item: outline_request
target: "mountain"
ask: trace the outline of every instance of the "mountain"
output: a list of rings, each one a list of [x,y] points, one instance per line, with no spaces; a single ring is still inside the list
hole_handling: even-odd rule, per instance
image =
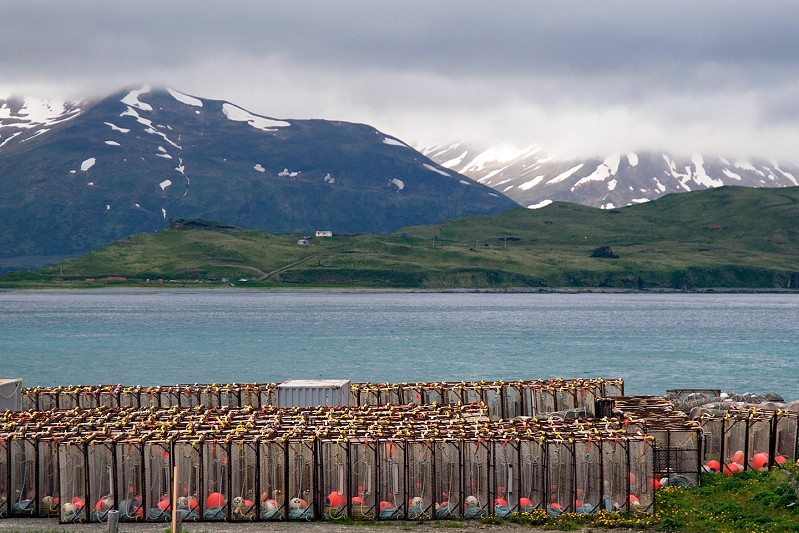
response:
[[[449,220],[435,225],[406,227],[390,235],[311,237],[306,245],[297,244],[302,235],[273,234],[195,220],[176,221],[156,233],[141,233],[37,272],[9,273],[0,278],[0,287],[99,287],[123,283],[146,286],[219,284],[223,278],[249,280],[236,286],[289,287],[333,287],[508,288],[611,287],[633,289],[656,288],[778,288],[799,291],[799,187],[762,189],[727,186],[708,190],[668,195],[655,201],[618,209],[602,210],[577,204],[557,202],[537,210],[519,208],[492,215],[476,215]]]
[[[727,185],[753,187],[790,187],[799,185],[799,165],[780,163],[772,160],[756,159],[750,161],[698,154],[686,158],[662,153],[640,153],[612,154],[603,159],[572,159],[556,158],[535,147],[520,149],[497,148],[477,149],[464,144],[453,144],[448,146],[425,148],[420,151],[446,168],[463,174],[506,195],[526,207],[539,208],[555,201],[571,202],[608,209],[650,201],[670,193],[695,191]]]
[[[52,263],[58,258],[73,257],[137,232],[163,229],[169,219],[198,218],[221,221],[244,228],[306,233],[319,229],[342,233],[387,233],[409,224],[436,223],[448,218],[479,213],[493,213],[519,206],[504,195],[439,165],[396,138],[363,124],[321,120],[282,120],[256,115],[228,102],[188,96],[173,89],[126,90],[97,101],[49,102],[33,98],[0,100],[0,250],[0,268],[34,267]]]

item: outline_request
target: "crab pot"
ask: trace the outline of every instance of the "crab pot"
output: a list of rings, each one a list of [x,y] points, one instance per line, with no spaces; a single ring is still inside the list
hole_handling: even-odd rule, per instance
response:
[[[158,388],[151,388],[145,389],[140,391],[139,396],[139,405],[141,408],[156,407],[160,407],[160,387]]]
[[[415,384],[406,384],[402,386],[402,395],[404,404],[408,404],[419,405],[424,404],[425,400],[424,389],[421,385]]]
[[[463,505],[461,477],[462,473],[461,442],[452,440],[434,441],[435,469],[435,519],[448,519],[462,516]]]
[[[285,467],[286,463],[286,445],[279,442],[263,441],[258,444],[260,458],[259,465],[260,482],[259,486],[260,496],[260,520],[280,520],[285,518],[287,505],[285,485],[287,472]]]
[[[602,389],[601,396],[606,397],[620,397],[624,396],[624,382],[621,378],[616,380],[604,380],[602,385]]]
[[[118,517],[121,522],[138,521],[144,518],[144,505],[143,496],[145,492],[144,479],[144,450],[142,445],[134,442],[119,442],[115,444],[116,452],[116,495],[118,502],[117,506],[119,513]]]
[[[271,386],[260,387],[259,396],[260,407],[264,407],[277,405],[277,401],[276,392],[275,388]]]
[[[575,467],[574,444],[559,440],[549,440],[546,444],[546,494],[547,510],[552,514],[559,514],[563,512],[575,512],[574,504],[575,494]]]
[[[556,405],[556,411],[562,411],[575,409],[577,404],[576,395],[576,391],[574,387],[559,387],[555,389]]]
[[[147,442],[144,446],[145,481],[144,494],[144,502],[146,510],[145,517],[147,521],[156,522],[165,522],[171,520],[172,474],[171,447],[168,443],[160,442]]]
[[[502,387],[493,387],[485,389],[486,404],[488,408],[488,415],[491,421],[497,421],[504,418],[503,407]]]
[[[433,458],[433,447],[431,441],[418,441],[408,440],[406,447],[406,468],[407,490],[407,518],[413,520],[431,519],[434,513]]]
[[[240,389],[236,386],[228,386],[226,387],[222,387],[219,392],[220,402],[220,406],[236,409],[240,407]]]
[[[485,397],[483,388],[481,386],[472,384],[467,384],[462,387],[461,393],[463,400],[463,404],[471,404],[485,402]]]
[[[455,405],[459,403],[463,403],[463,398],[462,394],[463,388],[460,384],[448,384],[444,390],[444,398],[446,403],[450,405]]]
[[[799,450],[799,413],[791,412],[782,412],[776,415],[775,422],[775,436],[774,457],[781,456],[790,460],[796,461]]]
[[[551,413],[557,411],[557,393],[555,389],[551,387],[540,387],[535,393],[535,412],[530,416],[538,416],[536,415]]]
[[[215,440],[208,440],[203,443],[202,447],[203,451],[202,476],[202,482],[203,520],[227,520],[229,515],[230,489],[230,467],[228,445]]]
[[[159,405],[163,408],[167,408],[180,405],[180,387],[169,387],[165,388],[161,388],[159,392]]]
[[[8,462],[9,460],[8,449],[9,442],[8,440],[0,439],[0,518],[6,518],[10,512],[10,506],[12,498],[9,497],[9,486],[8,482],[9,476]]]
[[[574,391],[575,395],[575,409],[584,409],[595,414],[595,404],[598,392],[598,388],[593,384],[587,384],[576,387]]]
[[[403,404],[400,387],[396,385],[388,384],[379,388],[379,399],[380,405],[399,405]]]
[[[288,487],[285,496],[289,520],[302,521],[310,521],[321,515],[321,507],[326,505],[325,500],[314,499],[316,488],[314,469],[316,455],[314,441],[289,441],[286,450],[288,467],[284,474],[284,486]]]
[[[207,408],[215,408],[220,407],[220,395],[218,387],[205,387],[200,390],[200,404]]]
[[[630,493],[627,499],[628,511],[643,512],[652,512],[654,508],[654,487],[652,481],[654,473],[653,467],[654,457],[652,439],[640,438],[641,439],[628,440],[629,470]]]
[[[522,389],[522,385],[514,383],[515,384],[507,384],[503,386],[504,418],[510,419],[514,418],[525,415]]]
[[[259,398],[259,392],[257,386],[253,385],[242,385],[240,392],[240,403],[241,407],[260,407]]]
[[[179,395],[180,406],[184,408],[192,408],[201,405],[200,394],[199,388],[189,386],[181,387]]]
[[[23,388],[21,395],[21,410],[25,411],[34,410],[38,410],[38,390],[34,388]]]
[[[39,517],[54,517],[58,515],[60,498],[59,497],[58,474],[58,445],[54,439],[48,438],[46,439],[39,439],[37,443],[38,453],[38,469],[39,475],[38,479],[37,492],[39,496]]]
[[[120,389],[116,387],[104,387],[99,389],[98,394],[98,406],[112,408],[116,408],[120,407]]]
[[[37,406],[38,410],[47,411],[57,409],[59,408],[59,404],[58,400],[59,396],[58,392],[51,390],[41,391],[37,394]]]
[[[79,406],[79,391],[71,389],[69,390],[63,390],[59,391],[58,396],[58,409],[67,410],[73,409]]]
[[[232,520],[239,521],[250,521],[258,519],[258,494],[257,490],[258,458],[258,444],[253,441],[238,440],[230,444],[230,464],[231,477],[230,492],[231,498],[230,503]]]
[[[36,448],[34,440],[12,438],[9,442],[10,464],[10,487],[11,509],[10,516],[14,517],[21,516],[35,516],[37,507],[36,478]]]
[[[378,520],[397,520],[405,518],[406,504],[406,484],[404,463],[405,459],[405,442],[401,440],[378,440],[378,460],[377,465],[378,473],[376,498],[379,502],[379,509]]]
[[[602,461],[602,508],[607,511],[622,511],[627,512],[629,508],[630,483],[627,441],[622,439],[605,439],[601,441]]]
[[[91,409],[96,408],[100,405],[99,396],[99,389],[91,387],[87,387],[77,392],[78,402],[78,406],[83,409]]]
[[[522,416],[528,416],[530,417],[535,416],[536,412],[537,394],[538,390],[532,383],[526,383],[521,386],[522,400]]]
[[[201,458],[201,444],[195,442],[179,441],[174,444],[173,464],[178,467],[177,488],[178,499],[177,504],[177,510],[181,513],[183,521],[197,521],[203,514],[204,498],[201,498],[202,463]]]
[[[653,477],[658,480],[669,478],[669,484],[682,485],[688,484],[699,486],[701,474],[701,447],[700,440],[701,430],[697,428],[648,428],[646,434],[654,438],[653,453]]]
[[[444,398],[443,387],[436,384],[432,384],[424,388],[424,399],[423,404],[430,405],[434,403],[441,405],[444,403]]]
[[[462,445],[463,469],[463,486],[464,518],[483,518],[490,512],[492,500],[489,481],[490,463],[490,451],[489,442],[482,440],[463,440]]]
[[[543,507],[545,501],[544,484],[544,447],[540,440],[523,440],[519,442],[520,462],[519,476],[520,480],[520,512],[530,512],[535,509]]]
[[[493,508],[492,513],[501,517],[506,517],[512,513],[520,511],[520,450],[519,442],[508,439],[504,441],[495,440],[491,442],[493,455],[492,468]]]
[[[379,388],[369,383],[360,385],[359,391],[358,406],[376,406],[380,405],[380,399]]]
[[[87,458],[85,445],[77,443],[68,442],[59,444],[59,481],[61,500],[59,523],[73,523],[86,521],[86,506],[88,490],[87,468],[86,463]]]
[[[599,440],[577,440],[574,445],[575,455],[575,512],[582,514],[592,513],[600,508],[602,503],[602,452]]]
[[[114,462],[114,443],[92,442],[87,445],[89,489],[87,503],[87,510],[89,514],[89,520],[93,522],[108,522],[108,511],[114,509],[116,499],[114,475],[115,471]]]
[[[721,446],[722,468],[729,463],[736,463],[741,470],[746,468],[748,425],[748,421],[745,415],[731,415],[725,418],[724,422]]]
[[[721,449],[723,429],[726,421],[720,417],[714,417],[708,416],[700,419],[700,424],[702,432],[702,461],[705,462],[712,459],[721,461]]]
[[[123,388],[119,393],[118,400],[118,404],[120,408],[140,408],[140,391],[136,388]]]
[[[350,493],[348,489],[350,482],[348,463],[349,453],[347,443],[341,440],[325,440],[318,443],[319,453],[317,457],[318,465],[319,495],[318,499],[323,505],[322,517],[326,520],[346,517]]]
[[[773,424],[773,415],[770,413],[756,413],[749,418],[747,432],[746,461],[746,469],[757,469],[753,461],[754,455],[760,453],[764,453],[770,456]]]
[[[363,439],[351,440],[349,444],[350,471],[348,492],[351,496],[349,516],[354,520],[375,520],[377,511],[376,493],[377,459],[377,441]]]

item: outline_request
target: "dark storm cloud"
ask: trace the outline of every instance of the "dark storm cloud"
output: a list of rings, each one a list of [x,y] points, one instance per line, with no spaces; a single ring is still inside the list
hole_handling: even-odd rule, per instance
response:
[[[505,117],[558,122],[547,131],[568,131],[586,114],[586,124],[605,122],[615,128],[647,130],[652,143],[676,137],[681,126],[706,131],[707,124],[718,124],[717,144],[746,145],[729,137],[727,120],[747,128],[786,127],[786,116],[794,117],[799,73],[799,37],[793,25],[799,18],[799,2],[682,1],[658,2],[404,1],[189,2],[5,1],[0,8],[0,91],[37,90],[53,95],[103,94],[132,83],[168,83],[202,96],[237,99],[263,113],[336,116],[343,119],[373,121],[403,130],[408,117],[444,132],[470,121],[505,122]],[[509,142],[553,141],[534,128],[504,122]],[[473,129],[490,133],[488,143],[504,140],[484,124]],[[627,142],[624,132],[617,133],[618,142]]]

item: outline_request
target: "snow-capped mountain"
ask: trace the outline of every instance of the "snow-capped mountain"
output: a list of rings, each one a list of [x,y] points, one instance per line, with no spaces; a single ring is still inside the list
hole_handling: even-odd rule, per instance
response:
[[[700,154],[685,158],[661,153],[638,153],[612,154],[602,159],[569,159],[555,158],[536,147],[521,149],[496,148],[477,150],[463,144],[454,144],[449,146],[426,148],[420,151],[446,168],[463,174],[506,195],[526,207],[540,208],[554,201],[565,201],[603,208],[620,207],[653,200],[669,193],[692,191],[727,185],[758,187],[785,187],[799,185],[799,165],[761,159],[745,160]]]
[[[519,206],[504,195],[441,166],[398,139],[366,125],[322,120],[285,120],[256,115],[232,103],[190,96],[174,90],[145,88],[123,91],[98,101],[45,101],[33,98],[0,100],[0,258],[27,258],[26,266],[46,264],[59,257],[75,256],[140,231],[154,231],[165,226],[168,219],[201,218],[253,229],[304,233],[323,228],[338,233],[392,232],[405,225],[433,223],[457,216],[496,212]]]

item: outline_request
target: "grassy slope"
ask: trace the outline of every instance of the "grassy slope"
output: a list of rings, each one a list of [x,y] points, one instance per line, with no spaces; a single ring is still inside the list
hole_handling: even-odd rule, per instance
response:
[[[556,203],[537,211],[518,209],[495,215],[466,217],[431,226],[406,227],[392,235],[367,235],[314,238],[310,247],[297,246],[299,235],[279,234],[245,230],[162,230],[154,234],[138,234],[73,260],[62,262],[41,271],[44,277],[68,279],[98,278],[110,275],[141,279],[249,278],[270,286],[353,286],[442,288],[449,287],[622,287],[627,288],[680,287],[796,287],[799,280],[799,188],[761,189],[727,187],[699,192],[669,195],[657,201],[606,212],[576,204]],[[593,258],[590,253],[599,246],[611,246],[618,259]],[[710,224],[723,226],[722,230],[707,229]]]

